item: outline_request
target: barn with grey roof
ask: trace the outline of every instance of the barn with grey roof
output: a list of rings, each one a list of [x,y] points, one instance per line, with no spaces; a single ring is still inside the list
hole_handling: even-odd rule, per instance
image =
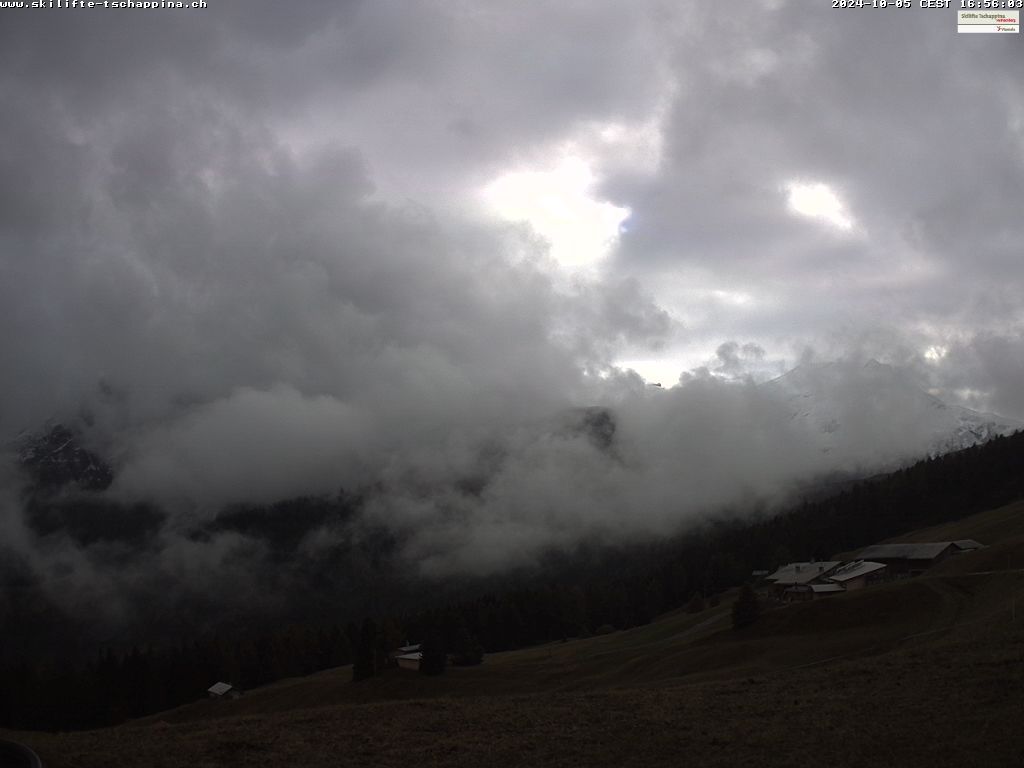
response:
[[[892,577],[910,576],[917,575],[949,557],[964,552],[982,547],[977,541],[964,539],[958,542],[948,541],[941,542],[877,544],[866,548],[859,553],[859,558],[886,564]]]
[[[830,582],[841,585],[844,590],[850,591],[858,589],[883,581],[886,577],[887,566],[883,563],[863,560],[859,560],[847,563],[834,570],[828,578]]]

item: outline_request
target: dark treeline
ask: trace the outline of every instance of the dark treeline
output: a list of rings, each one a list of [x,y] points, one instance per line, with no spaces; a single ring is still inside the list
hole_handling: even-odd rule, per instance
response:
[[[857,549],[903,532],[956,519],[1024,498],[1024,432],[953,454],[926,460],[896,472],[855,483],[840,493],[818,501],[802,503],[782,513],[715,519],[672,539],[596,557],[585,566],[563,572],[557,582],[549,582],[467,601],[454,610],[490,651],[505,650],[584,634],[606,625],[621,629],[646,623],[662,612],[686,606],[700,606],[725,590],[743,584],[755,569],[769,569],[794,560],[824,559],[839,552]]]
[[[120,655],[107,648],[87,663],[65,665],[51,659],[40,663],[20,662],[4,668],[0,688],[0,725],[23,729],[58,730],[101,727],[171,708],[200,698],[213,683],[227,680],[243,688],[351,663],[353,645],[348,632],[339,627],[295,626],[264,634],[243,638],[222,634],[167,648],[134,648]]]
[[[483,663],[484,649],[478,637],[471,633],[460,612],[453,610],[438,610],[417,616],[406,623],[406,629],[418,638],[422,656],[419,671],[427,675],[442,675],[449,661],[457,666],[474,666]],[[398,638],[402,636],[398,623],[390,620],[379,622],[371,618],[365,618],[358,630],[354,624],[349,625],[349,636],[354,639],[354,658],[352,668],[352,681],[357,682],[382,674],[385,670],[398,667],[394,652],[400,648]]]
[[[274,632],[234,632],[171,648],[115,653],[106,650],[87,664],[21,661],[0,671],[0,724],[22,728],[64,729],[100,726],[164,709],[202,696],[210,684],[221,679],[245,687],[354,662],[354,679],[370,678],[386,667],[388,652],[410,639],[459,653],[464,663],[478,663],[478,653],[501,651],[647,623],[662,612],[686,606],[696,611],[727,589],[743,583],[752,571],[799,559],[826,558],[837,552],[859,548],[905,531],[958,518],[1024,497],[1024,436],[1023,432],[953,454],[927,460],[896,472],[854,483],[836,495],[802,503],[780,514],[763,513],[712,518],[676,537],[642,545],[617,548],[585,546],[516,586],[437,605],[424,598],[425,611],[395,617],[377,616],[346,627],[300,627]]]

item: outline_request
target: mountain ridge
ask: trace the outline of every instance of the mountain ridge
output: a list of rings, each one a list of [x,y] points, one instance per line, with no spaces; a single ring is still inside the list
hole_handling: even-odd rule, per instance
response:
[[[792,412],[792,419],[804,422],[824,439],[823,451],[830,452],[840,447],[851,430],[851,423],[865,417],[868,412],[891,413],[895,425],[902,425],[921,438],[921,458],[940,455],[978,445],[998,436],[1005,436],[1024,428],[1024,422],[989,412],[979,412],[963,406],[948,403],[917,385],[908,375],[873,358],[860,366],[840,361],[802,364],[760,386],[782,398]]]

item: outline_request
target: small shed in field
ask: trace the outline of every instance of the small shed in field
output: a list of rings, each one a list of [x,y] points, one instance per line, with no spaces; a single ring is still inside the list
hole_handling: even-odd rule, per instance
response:
[[[222,682],[217,682],[208,689],[208,697],[214,699],[237,699],[242,695],[242,691],[228,683]]]
[[[411,653],[407,653],[396,656],[395,659],[399,668],[414,671],[418,671],[420,667],[420,663],[422,659],[422,653],[418,651]]]

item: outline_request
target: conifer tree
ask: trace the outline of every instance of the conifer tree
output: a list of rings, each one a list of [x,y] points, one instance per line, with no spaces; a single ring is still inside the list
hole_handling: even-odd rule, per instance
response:
[[[697,613],[701,612],[705,609],[706,605],[704,598],[699,592],[695,592],[687,604],[686,609],[688,613]]]
[[[744,584],[732,608],[732,619],[734,629],[741,629],[754,623],[760,615],[760,609],[757,596],[750,584]]]
[[[453,626],[452,637],[453,663],[458,666],[473,666],[481,664],[483,660],[483,648],[478,639],[471,635],[465,622],[460,615],[455,617]]]
[[[439,675],[444,673],[447,662],[447,658],[443,632],[435,626],[428,629],[423,639],[421,646],[422,657],[420,663],[420,673],[427,675]]]
[[[378,674],[379,668],[377,657],[378,653],[377,642],[377,628],[372,619],[366,618],[359,633],[359,639],[356,646],[353,667],[353,681],[358,681],[370,678]]]

